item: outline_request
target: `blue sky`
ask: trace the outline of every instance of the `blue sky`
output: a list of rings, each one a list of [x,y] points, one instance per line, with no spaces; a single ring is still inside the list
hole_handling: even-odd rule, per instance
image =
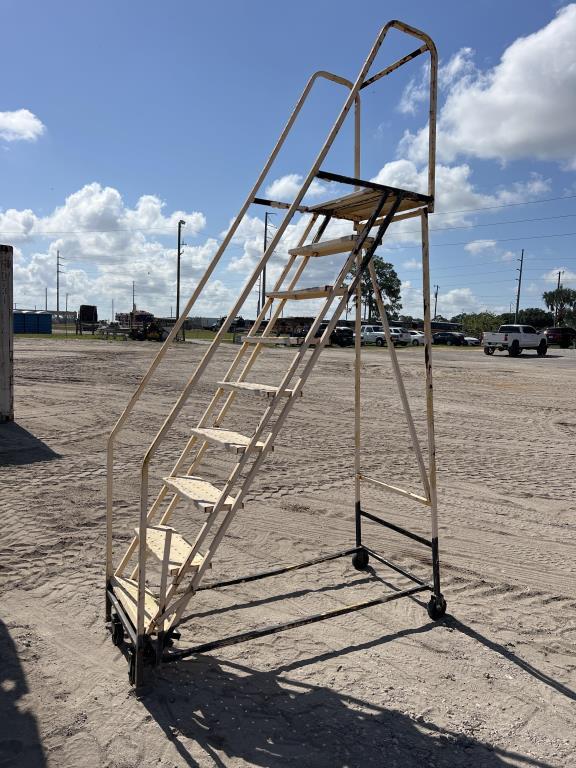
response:
[[[46,286],[51,308],[55,306],[55,252],[59,249],[65,263],[61,294],[69,293],[69,304],[98,303],[101,317],[109,317],[112,298],[117,310],[130,307],[132,280],[136,281],[137,305],[166,315],[174,305],[176,221],[186,219],[183,294],[191,290],[254,181],[310,73],[324,68],[354,79],[380,27],[390,18],[399,18],[430,33],[438,47],[441,64],[437,213],[431,216],[433,283],[439,285],[438,311],[444,315],[483,309],[507,310],[515,295],[516,260],[525,248],[524,306],[542,306],[541,293],[554,287],[555,273],[561,269],[563,285],[576,287],[576,153],[576,6],[554,2],[363,3],[361,20],[357,9],[338,0],[284,4],[253,2],[101,2],[97,4],[3,0],[5,73],[0,106],[0,240],[16,247],[15,300],[19,306],[43,308]],[[422,59],[368,90],[364,106],[362,176],[410,188],[421,183],[425,172],[418,132],[425,126]],[[339,110],[343,92],[328,84],[317,87],[297,130],[263,188],[288,199]],[[193,314],[218,315],[228,310],[261,251],[264,210],[254,208]],[[408,223],[380,250],[402,277],[404,310],[418,316],[422,302],[418,244]],[[348,130],[324,164],[329,171],[352,173]],[[396,32],[383,46],[376,65],[379,69],[416,46]],[[337,262],[320,259],[311,284],[331,281]],[[285,252],[281,247],[270,272],[278,269]],[[254,295],[243,314],[254,314]],[[312,199],[319,202],[327,190],[318,189]]]

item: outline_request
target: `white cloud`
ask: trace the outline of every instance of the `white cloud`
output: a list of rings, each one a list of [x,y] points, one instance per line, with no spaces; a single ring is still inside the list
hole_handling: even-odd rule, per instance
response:
[[[291,173],[283,176],[273,181],[266,188],[266,195],[273,200],[290,202],[293,201],[297,194],[300,190],[304,179],[301,174]],[[318,197],[326,194],[326,187],[314,178],[307,192],[306,197]]]
[[[460,155],[505,161],[526,157],[542,160],[555,160],[572,169],[576,168],[576,45],[576,4],[570,4],[560,10],[549,24],[531,35],[519,38],[505,50],[499,63],[484,73],[472,68],[469,53],[459,66],[454,65],[452,88],[440,112],[438,124],[438,151],[440,160],[452,162]],[[427,150],[427,128],[415,134],[406,132],[400,148],[413,159],[423,163]]]
[[[420,77],[411,79],[402,94],[397,110],[405,114],[416,114],[421,104],[427,103],[429,96],[429,63],[426,63],[421,69]],[[438,71],[438,84],[440,89],[445,89],[449,87],[458,79],[474,71],[474,64],[472,58],[474,53],[471,48],[463,48],[452,56],[446,64],[440,64]]]
[[[50,240],[45,252],[36,250],[19,256],[15,263],[15,296],[20,306],[44,305],[44,290],[48,285],[50,309],[55,305],[54,286],[56,251],[60,251],[64,269],[61,279],[61,306],[66,292],[70,294],[71,307],[76,307],[80,303],[95,303],[106,309],[114,297],[118,309],[129,307],[133,279],[136,283],[137,301],[139,306],[163,313],[169,312],[169,304],[174,302],[176,275],[176,255],[175,242],[178,219],[186,220],[185,237],[195,237],[206,224],[203,213],[179,211],[165,212],[165,205],[156,195],[141,196],[133,209],[127,206],[118,190],[91,183],[67,197],[64,203],[46,216],[40,217],[30,210],[22,211],[10,210],[0,214],[0,231],[17,233],[9,238],[24,243],[40,236]],[[209,238],[199,245],[191,243],[183,247],[182,268],[182,298],[189,293],[218,247],[217,239]],[[205,302],[212,296],[229,304],[228,290],[221,282],[219,291],[212,286],[203,298]]]
[[[452,289],[445,293],[438,293],[437,312],[445,317],[450,317],[465,312],[478,312],[483,306],[478,298],[474,296],[470,288],[466,287]]]
[[[14,111],[10,111],[0,112],[0,138],[7,142],[20,141],[36,141],[45,131],[45,127],[38,117],[30,111],[26,109],[21,109]]]
[[[513,260],[515,258],[517,258],[517,254],[512,251],[508,251],[510,250],[504,252],[501,256],[501,260],[505,262],[509,262]]]
[[[501,188],[493,194],[485,194],[478,191],[472,181],[472,169],[468,164],[454,165],[436,164],[436,196],[435,213],[444,213],[439,220],[438,227],[465,223],[470,220],[465,210],[494,206],[503,204],[523,202],[537,198],[550,189],[550,182],[534,173],[527,182],[515,182],[508,188]],[[426,166],[419,168],[413,160],[403,159],[389,162],[384,166],[373,180],[379,183],[426,193],[427,189],[428,175]],[[414,223],[407,220],[402,227],[394,225],[393,234],[415,231]]]
[[[406,269],[420,269],[422,266],[422,262],[417,259],[413,258],[404,262],[403,262],[402,266]]]
[[[470,242],[464,247],[466,251],[475,254],[488,250],[492,249],[496,245],[496,241],[492,240],[477,240]]]
[[[419,81],[415,79],[411,79],[402,94],[397,108],[400,113],[414,115],[418,111],[419,105],[425,102],[428,98],[428,86],[427,67],[422,77]]]

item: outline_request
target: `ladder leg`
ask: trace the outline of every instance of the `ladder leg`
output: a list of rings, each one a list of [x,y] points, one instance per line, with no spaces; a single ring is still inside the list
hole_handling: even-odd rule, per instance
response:
[[[144,683],[144,635],[139,635],[137,639],[137,643],[130,661],[130,669],[129,671],[130,681],[135,688],[141,687]]]
[[[362,545],[362,530],[360,484],[361,458],[361,346],[361,282],[359,281],[356,288],[355,297],[356,301],[355,316],[355,392],[354,396],[355,404],[355,543],[358,548]],[[360,270],[362,259],[361,252],[359,252],[356,259],[356,271]]]
[[[431,524],[433,592],[428,608],[428,612],[431,618],[436,620],[442,617],[446,610],[446,602],[441,591],[438,537],[436,460],[434,422],[432,367],[432,343],[430,297],[429,251],[428,220],[428,209],[423,209],[421,216],[423,279],[424,320],[425,330],[426,402],[429,477]]]

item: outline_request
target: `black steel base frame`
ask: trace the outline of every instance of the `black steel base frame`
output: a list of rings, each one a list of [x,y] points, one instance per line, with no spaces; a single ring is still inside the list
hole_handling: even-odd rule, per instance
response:
[[[177,628],[161,634],[155,640],[150,636],[138,637],[135,628],[115,596],[112,586],[107,587],[107,597],[113,612],[112,625],[114,631],[114,622],[119,620],[128,636],[131,647],[129,654],[130,664],[130,681],[137,686],[142,684],[142,664],[135,664],[136,654],[151,664],[169,663],[198,654],[268,636],[291,629],[337,617],[428,591],[432,593],[427,609],[431,619],[438,620],[445,615],[446,603],[440,591],[440,578],[437,540],[429,541],[420,536],[364,511],[357,503],[355,513],[357,546],[292,565],[200,586],[197,591],[207,591],[268,578],[349,556],[360,559],[354,563],[362,571],[370,557],[409,580],[414,586],[392,592],[377,598],[315,614],[290,621],[217,639],[184,649],[172,649],[173,640],[180,637]],[[362,543],[362,522],[364,518],[393,530],[432,549],[432,583],[425,581]],[[190,615],[180,620],[181,625],[194,616]],[[134,671],[139,669],[138,680]]]

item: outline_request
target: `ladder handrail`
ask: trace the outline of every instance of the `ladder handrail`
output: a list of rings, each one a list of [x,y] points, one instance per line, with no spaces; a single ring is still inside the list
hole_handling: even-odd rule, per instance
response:
[[[213,258],[173,327],[111,431],[107,440],[107,502],[106,511],[107,521],[106,544],[106,583],[112,577],[112,536],[114,445],[117,437],[178,332],[227,248],[246,213],[267,176],[289,133],[297,119],[317,80],[323,78],[352,89],[352,82],[340,76],[325,70],[318,70],[309,78],[270,155],[251,190]],[[210,348],[218,347],[230,323],[225,323],[214,339]],[[360,98],[358,94],[355,99],[356,123],[357,133],[359,133]],[[355,158],[359,158],[359,146],[355,151]]]

